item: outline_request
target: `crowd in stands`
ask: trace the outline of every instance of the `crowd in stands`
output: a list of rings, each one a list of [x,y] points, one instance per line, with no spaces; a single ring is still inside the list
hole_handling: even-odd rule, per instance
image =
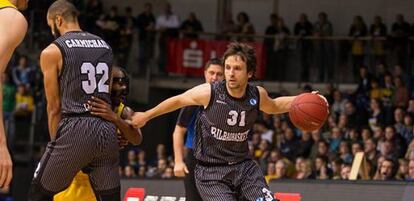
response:
[[[314,40],[320,38],[335,36],[334,31],[336,25],[331,22],[328,15],[324,12],[320,12],[317,19],[309,19],[305,13],[300,14],[295,24],[285,24],[283,16],[275,14],[270,14],[269,25],[263,32],[268,37],[253,37],[256,33],[263,33],[255,29],[254,22],[251,22],[248,13],[241,11],[234,17],[230,14],[226,14],[223,20],[219,24],[215,40],[236,40],[248,42],[256,41],[264,43],[267,61],[266,74],[265,79],[284,81],[288,59],[292,54],[290,50],[295,50],[299,53],[301,70],[300,80],[304,81],[310,81],[310,67],[318,69],[318,81],[324,82],[335,80],[335,71],[334,66],[344,63],[350,68],[349,72],[356,81],[359,69],[363,65],[370,63],[370,68],[380,64],[400,64],[406,72],[411,71],[411,66],[414,44],[410,38],[414,36],[414,25],[407,22],[402,14],[398,14],[390,27],[384,23],[381,16],[377,15],[371,20],[358,15],[353,17],[353,22],[349,27],[349,32],[339,35],[349,37],[345,40]],[[119,66],[127,67],[135,33],[137,34],[139,50],[138,67],[131,68],[136,75],[141,75],[147,71],[149,61],[156,57],[157,72],[164,73],[167,62],[167,38],[199,38],[199,32],[203,32],[203,22],[199,20],[194,12],[189,11],[188,16],[180,18],[174,11],[171,4],[164,5],[162,11],[159,15],[154,15],[151,2],[145,3],[143,11],[136,14],[131,7],[120,8],[115,5],[105,10],[101,0],[73,0],[80,11],[80,22],[84,30],[102,36],[111,46],[115,52],[116,62]],[[35,42],[42,42],[40,31],[48,33],[49,29],[43,19],[51,0],[40,0],[31,4],[32,10],[36,10],[33,20],[33,34],[36,38]],[[313,40],[303,40],[312,36]],[[159,55],[154,55],[157,48]],[[290,36],[296,36],[295,40]]]
[[[414,78],[409,67],[405,61],[413,56],[408,54],[408,37],[414,35],[414,27],[404,20],[403,15],[398,15],[392,27],[387,27],[382,21],[380,16],[376,16],[373,22],[369,27],[360,16],[356,16],[349,30],[349,36],[355,38],[350,43],[350,52],[352,56],[354,77],[358,87],[351,91],[342,91],[327,83],[326,96],[330,104],[330,115],[324,127],[318,131],[303,132],[292,126],[287,115],[270,115],[263,114],[252,130],[249,145],[252,157],[256,159],[262,168],[267,180],[280,179],[348,179],[353,159],[358,152],[365,152],[369,171],[369,179],[378,180],[414,180],[414,122]],[[78,0],[76,4],[81,12],[80,20],[87,31],[100,34],[110,43],[115,52],[117,63],[123,67],[127,65],[134,32],[138,33],[139,55],[139,67],[135,73],[144,73],[150,59],[154,57],[154,46],[159,45],[159,65],[162,72],[167,58],[165,40],[169,37],[199,38],[198,32],[203,30],[202,22],[198,20],[195,13],[190,12],[188,18],[182,21],[173,12],[171,5],[166,5],[163,15],[154,16],[151,3],[146,3],[144,11],[136,16],[128,6],[121,15],[117,6],[113,6],[106,12],[100,0]],[[3,89],[3,110],[6,123],[11,118],[24,122],[31,118],[34,108],[38,107],[43,110],[45,105],[42,78],[37,62],[29,62],[27,56],[21,55],[10,67],[6,74],[2,75]],[[310,22],[305,14],[302,14],[292,30],[284,24],[283,17],[273,14],[270,17],[271,24],[264,33],[277,37],[264,39],[268,57],[268,66],[279,66],[286,63],[286,52],[289,48],[287,36],[333,36],[334,25],[330,22],[326,13],[321,12],[316,23]],[[173,178],[173,160],[163,144],[157,145],[155,158],[147,158],[145,150],[134,148],[128,150],[127,161],[121,161],[120,174],[127,178]],[[332,65],[328,65],[331,46],[323,41],[312,42],[307,40],[300,40],[297,44],[301,53],[301,62],[302,66],[301,79],[306,82],[309,78],[310,58],[315,47],[325,59],[318,65],[320,69],[319,80],[323,81],[332,76]],[[221,24],[217,39],[232,39],[226,34],[239,33],[235,39],[242,41],[250,41],[259,40],[251,35],[256,33],[254,23],[250,21],[247,13],[239,12],[235,23],[230,16]],[[368,36],[374,38],[370,54],[375,55],[376,60],[375,65],[367,67],[364,58],[366,41],[358,39]],[[269,79],[283,80],[284,68],[269,68],[266,74]],[[387,50],[393,50],[397,63],[389,68],[385,55]],[[44,14],[49,0],[41,0],[31,4]],[[39,22],[34,31],[50,31],[45,22]],[[155,31],[159,32],[158,44],[155,44]],[[310,86],[303,90],[310,91]],[[382,37],[390,39],[385,42]],[[9,141],[15,137],[9,136]],[[186,31],[180,34],[179,30]]]

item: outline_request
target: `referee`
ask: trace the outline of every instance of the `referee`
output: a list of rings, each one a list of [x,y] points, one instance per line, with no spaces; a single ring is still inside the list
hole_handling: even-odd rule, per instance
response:
[[[198,113],[203,109],[199,106],[189,106],[181,109],[177,121],[173,135],[174,155],[175,161],[174,172],[175,176],[180,177],[185,177],[184,180],[186,196],[186,201],[202,201],[200,196],[196,187],[194,176],[194,169],[196,164],[196,160],[193,154],[193,141],[195,134],[195,124]],[[204,76],[206,83],[209,83],[217,81],[222,81],[224,77],[223,72],[222,60],[214,58],[209,60],[205,66]],[[184,161],[183,156],[184,138],[186,135],[185,146],[188,152]]]

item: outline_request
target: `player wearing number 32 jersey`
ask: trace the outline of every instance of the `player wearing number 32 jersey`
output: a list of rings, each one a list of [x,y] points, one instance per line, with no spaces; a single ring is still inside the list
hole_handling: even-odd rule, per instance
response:
[[[43,156],[36,169],[29,193],[29,201],[52,201],[54,195],[68,187],[77,173],[81,170],[87,169],[90,182],[98,201],[120,201],[120,182],[118,170],[119,160],[119,149],[115,125],[104,119],[90,114],[88,100],[95,96],[111,105],[110,88],[110,77],[112,69],[113,58],[112,51],[108,44],[100,38],[92,34],[82,31],[79,26],[77,18],[78,13],[74,5],[65,0],[57,0],[48,8],[47,20],[53,35],[58,38],[42,52],[40,61],[45,83],[49,129],[51,139]]]

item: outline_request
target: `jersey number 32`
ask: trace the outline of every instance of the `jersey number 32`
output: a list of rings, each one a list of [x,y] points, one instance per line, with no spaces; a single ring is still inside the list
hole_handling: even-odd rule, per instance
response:
[[[88,80],[86,80],[82,81],[82,88],[85,92],[86,94],[90,94],[94,93],[96,89],[101,93],[109,93],[109,85],[107,84],[106,83],[109,77],[109,69],[107,64],[105,63],[98,63],[96,67],[93,64],[89,63],[83,63],[81,67],[81,73],[83,74],[87,74],[88,78]],[[99,81],[98,83],[96,75],[102,75]]]

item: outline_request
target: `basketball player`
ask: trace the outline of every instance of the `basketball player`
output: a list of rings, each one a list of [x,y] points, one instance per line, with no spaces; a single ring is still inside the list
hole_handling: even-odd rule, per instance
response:
[[[181,109],[173,135],[174,155],[175,160],[174,171],[175,176],[179,177],[183,177],[185,176],[184,180],[186,196],[186,201],[200,201],[202,200],[197,190],[194,177],[194,170],[196,163],[196,159],[194,158],[193,145],[193,141],[195,133],[195,124],[198,114],[203,108],[199,106],[189,106]],[[224,77],[222,63],[220,59],[212,59],[207,62],[205,67],[204,76],[206,83],[211,83],[217,81],[222,81]],[[186,139],[185,146],[188,150],[184,163],[183,157],[183,153],[184,137],[186,133]]]
[[[54,195],[68,187],[77,173],[82,169],[89,169],[89,179],[97,200],[104,201],[120,201],[120,180],[118,171],[119,163],[119,147],[116,134],[116,128],[114,124],[104,119],[91,114],[90,110],[94,107],[86,102],[94,97],[98,98],[107,103],[111,102],[110,87],[110,78],[112,69],[113,57],[112,50],[106,42],[97,36],[84,32],[80,29],[77,17],[78,12],[72,3],[65,0],[57,0],[49,7],[47,15],[47,23],[51,27],[52,33],[57,39],[41,52],[40,63],[44,78],[49,128],[51,139],[43,156],[36,169],[29,193],[29,201],[46,201],[53,200]]]
[[[194,150],[197,161],[195,176],[197,188],[204,201],[227,201],[244,200],[255,201],[260,200],[269,201],[274,200],[273,196],[267,185],[260,167],[249,155],[247,136],[258,116],[260,110],[269,114],[278,114],[288,112],[292,101],[296,96],[288,96],[271,99],[264,88],[251,85],[248,81],[255,73],[256,61],[254,49],[246,44],[236,43],[231,43],[223,56],[225,81],[199,85],[181,94],[166,100],[155,107],[143,113],[135,113],[130,123],[137,127],[143,127],[150,119],[188,105],[199,105],[204,107],[196,123],[195,150]]]
[[[23,40],[27,30],[27,22],[25,18],[16,8],[24,10],[27,6],[27,0],[0,0],[0,73],[2,74],[6,69],[8,63],[15,49]],[[0,189],[7,190],[12,179],[12,163],[11,158],[9,152],[7,148],[7,142],[4,128],[3,117],[3,112],[0,108]],[[2,105],[4,96],[0,95],[0,105]],[[0,82],[0,91],[3,91],[2,86]]]
[[[141,144],[142,139],[142,135],[139,129],[135,129],[128,125],[124,120],[132,117],[133,112],[131,108],[124,105],[123,103],[129,91],[129,80],[126,73],[122,68],[114,67],[112,71],[112,83],[111,96],[112,106],[98,98],[93,99],[90,101],[91,109],[91,114],[96,115],[109,121],[117,125],[118,130],[117,132],[120,146],[124,146],[130,142],[135,145]],[[89,181],[88,175],[80,171],[75,177],[69,187],[64,191],[54,196],[54,201],[96,201],[96,199]]]

